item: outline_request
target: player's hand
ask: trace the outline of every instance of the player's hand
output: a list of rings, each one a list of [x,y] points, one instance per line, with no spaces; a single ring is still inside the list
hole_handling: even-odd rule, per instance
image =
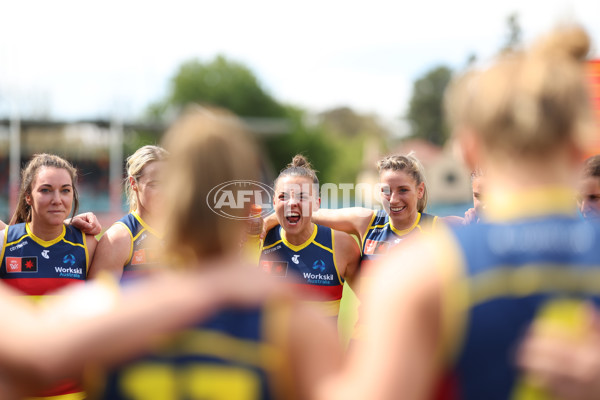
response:
[[[540,332],[530,332],[520,347],[517,360],[518,364],[532,379],[551,393],[557,398],[573,400],[600,399],[600,319],[597,313],[590,307],[590,330],[583,339],[577,340],[559,335]]]
[[[94,213],[90,212],[86,212],[75,216],[72,220],[72,225],[81,230],[83,233],[94,236],[100,234],[102,230],[102,227]]]
[[[262,231],[260,235],[260,239],[263,240],[265,239],[267,232],[274,228],[274,227],[278,225],[278,221],[274,213],[263,218],[263,227]]]
[[[463,225],[467,225],[475,223],[479,223],[479,218],[476,212],[475,208],[471,208],[465,212],[464,220]]]

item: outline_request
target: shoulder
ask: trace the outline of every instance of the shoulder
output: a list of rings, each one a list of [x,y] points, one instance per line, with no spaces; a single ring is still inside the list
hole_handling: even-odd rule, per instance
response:
[[[264,241],[264,245],[272,244],[273,243],[281,238],[280,235],[280,225],[276,225],[276,226],[269,230],[266,235]]]
[[[117,241],[125,241],[130,242],[133,236],[130,227],[121,222],[120,220],[109,227],[106,231],[101,238],[101,240],[107,240],[112,242]]]
[[[344,254],[354,255],[354,253],[360,253],[359,245],[356,239],[352,235],[336,230],[332,230],[333,234],[334,240],[335,251],[339,253]]]

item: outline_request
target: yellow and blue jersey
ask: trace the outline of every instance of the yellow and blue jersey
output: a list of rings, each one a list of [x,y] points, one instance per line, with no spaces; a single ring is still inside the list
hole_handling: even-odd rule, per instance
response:
[[[87,269],[90,261],[86,245],[86,235],[76,228],[71,226],[64,226],[61,234],[56,238],[50,241],[46,241],[39,238],[32,233],[27,223],[6,226],[1,256],[0,277],[4,283],[16,289],[25,295],[35,300],[67,285],[84,283],[87,276]],[[66,380],[58,383],[55,387],[40,394],[40,398],[51,398],[55,400],[77,400],[85,398],[85,394],[74,380]]]
[[[152,353],[124,365],[108,375],[102,398],[114,400],[159,399],[249,400],[266,400],[285,398],[284,393],[292,393],[289,381],[291,374],[282,333],[286,329],[277,329],[289,320],[288,304],[271,304],[256,308],[222,310],[208,320],[178,333],[159,349]]]
[[[386,254],[393,247],[412,234],[424,232],[430,232],[437,222],[438,217],[424,213],[418,213],[415,221],[412,226],[404,230],[400,230],[394,227],[393,224],[385,210],[373,211],[373,216],[366,231],[362,234],[362,245],[361,243],[362,256],[361,269],[369,265],[370,263]]]
[[[568,299],[600,304],[600,227],[577,218],[573,193],[560,190],[547,190],[513,197],[502,195],[503,204],[488,204],[489,219],[479,224],[451,228],[444,237],[447,247],[440,246],[440,266],[447,271],[452,270],[443,300],[446,330],[445,339],[452,357],[444,379],[444,391],[438,398],[483,399],[499,399],[518,398],[523,392],[519,386],[522,381],[515,366],[515,354],[520,342],[542,310],[552,304]]]
[[[163,259],[163,243],[162,236],[157,231],[153,229],[134,211],[120,219],[117,223],[122,225],[129,231],[131,242],[131,249],[126,263],[123,269],[123,279],[142,274],[152,269],[157,268],[162,266],[161,260]]]
[[[70,284],[83,282],[86,278],[89,258],[86,246],[86,236],[79,230],[71,226],[64,226],[61,234],[56,238],[50,241],[46,241],[39,238],[32,233],[27,223],[6,226],[1,257],[0,278],[8,285],[28,296],[41,296]]]
[[[335,259],[334,246],[334,231],[330,228],[314,224],[313,232],[309,239],[303,244],[296,246],[286,240],[285,232],[279,225],[268,232],[263,243],[259,263],[261,269],[269,274],[280,277],[284,280],[289,277],[289,283],[299,288],[304,300],[315,304],[322,310],[325,315],[337,317],[343,290],[344,280],[340,275]]]

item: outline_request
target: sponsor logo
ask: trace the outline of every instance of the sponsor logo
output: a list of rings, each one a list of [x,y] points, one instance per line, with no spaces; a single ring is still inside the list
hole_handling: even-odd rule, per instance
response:
[[[259,217],[264,217],[272,213],[273,207],[273,197],[274,193],[273,189],[269,186],[260,182],[248,180],[236,180],[223,183],[216,186],[211,189],[206,198],[207,204],[212,211],[218,215],[227,218],[239,220],[249,220],[257,217],[256,216],[244,215],[240,215],[240,210],[249,210],[251,204],[256,204],[262,206],[262,211]]]
[[[64,267],[55,267],[56,274],[57,273],[58,273],[60,277],[75,278],[81,278],[83,275],[83,268],[79,267],[80,268]]]
[[[304,278],[308,284],[324,284],[329,285],[334,279],[334,274],[323,274],[319,273],[317,274],[308,272],[304,272],[303,275]]]
[[[9,247],[9,251],[14,251],[21,248],[29,243],[26,241],[22,241],[24,242],[18,243],[17,245]]]
[[[146,248],[144,249],[139,249],[134,251],[131,260],[131,265],[151,264],[159,262],[159,255],[162,253],[157,249]]]
[[[41,253],[42,257],[46,258],[44,259],[49,259],[49,250],[43,250]]]
[[[324,272],[326,267],[325,266],[325,262],[319,259],[320,260],[316,260],[313,264],[313,270],[317,270],[318,269],[322,272]]]
[[[131,263],[133,265],[145,264],[146,262],[146,253],[145,249],[135,250],[132,256]]]
[[[75,256],[71,254],[68,254],[63,257],[63,263],[65,264],[69,264],[72,266],[74,265],[76,261]]]
[[[263,271],[273,276],[284,277],[287,275],[288,263],[281,261],[261,261],[261,267]]]
[[[364,255],[382,255],[388,252],[390,246],[390,242],[380,241],[376,241],[367,239],[365,244],[365,248]]]
[[[19,272],[32,273],[38,272],[37,257],[6,257],[6,265],[7,273],[15,273]]]
[[[268,254],[278,250],[282,248],[282,245],[278,245],[273,248],[268,249],[263,251],[262,253],[264,254]]]
[[[293,256],[292,257],[292,262],[296,263],[294,264],[299,264],[299,259],[300,255],[296,254]]]

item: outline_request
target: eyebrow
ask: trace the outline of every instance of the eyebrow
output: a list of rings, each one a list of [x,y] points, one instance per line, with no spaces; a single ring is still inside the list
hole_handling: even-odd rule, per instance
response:
[[[47,183],[43,184],[41,184],[40,187],[52,187],[52,185]],[[62,185],[60,186],[62,187],[72,187],[72,184],[64,184]]]

